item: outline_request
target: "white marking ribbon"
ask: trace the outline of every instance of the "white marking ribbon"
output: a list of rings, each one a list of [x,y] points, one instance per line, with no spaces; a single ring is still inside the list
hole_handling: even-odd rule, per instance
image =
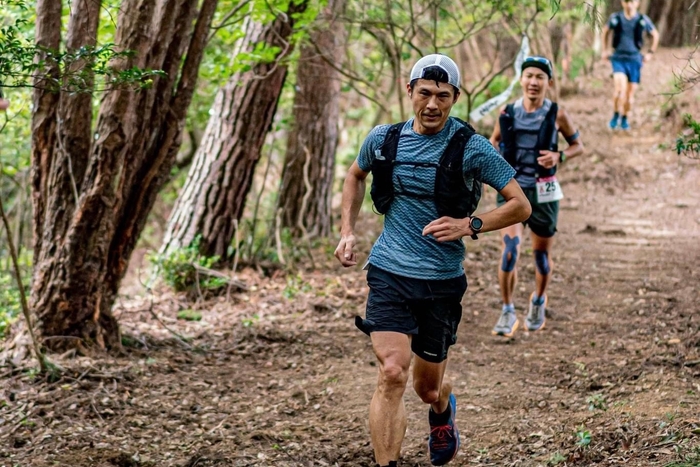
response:
[[[515,76],[506,90],[500,94],[488,100],[470,113],[470,120],[475,122],[481,120],[483,117],[494,109],[499,107],[507,101],[515,86],[519,82],[521,74],[521,67],[524,60],[529,54],[529,40],[527,36],[523,35],[520,48],[514,64],[515,72]]]

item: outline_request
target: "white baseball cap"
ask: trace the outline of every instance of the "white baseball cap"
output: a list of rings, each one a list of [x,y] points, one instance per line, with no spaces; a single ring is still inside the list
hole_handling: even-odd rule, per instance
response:
[[[459,69],[454,61],[446,55],[438,54],[430,54],[419,59],[413,67],[410,76],[410,81],[424,78],[426,68],[438,67],[445,71],[447,75],[447,83],[458,88],[460,88],[461,79]]]

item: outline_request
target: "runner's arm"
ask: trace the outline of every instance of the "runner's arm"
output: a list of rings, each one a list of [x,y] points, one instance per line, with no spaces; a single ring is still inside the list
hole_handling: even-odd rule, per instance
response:
[[[557,115],[557,123],[558,131],[562,133],[568,144],[567,150],[557,152],[546,150],[540,150],[540,155],[537,160],[538,164],[546,168],[550,168],[554,167],[563,161],[562,159],[569,159],[583,154],[583,144],[577,131],[570,117],[563,107],[559,107]]]
[[[493,231],[525,220],[531,215],[531,207],[529,202],[514,177],[515,171],[493,147],[490,142],[480,135],[473,135],[465,149],[464,174],[477,173],[478,180],[494,188],[506,199],[506,203],[491,211],[477,215],[483,222],[482,232]],[[423,231],[423,235],[431,235],[439,242],[453,241],[474,234],[469,225],[470,218],[459,219],[443,216],[426,225]]]
[[[651,45],[648,53],[654,54],[656,50],[657,50],[660,39],[660,35],[658,31],[658,29],[654,28],[648,33],[651,35],[652,39],[652,43]]]
[[[526,220],[529,218],[532,210],[531,206],[524,193],[517,181],[513,177],[501,190],[497,190],[506,201],[504,204],[488,212],[477,216],[482,220],[484,224],[481,232],[495,231]]]
[[[364,198],[366,186],[366,179],[369,173],[362,170],[356,161],[354,161],[347,173],[343,186],[341,208],[341,228],[340,230],[341,238],[334,254],[344,267],[349,267],[357,264],[356,253],[353,251],[356,241],[354,233],[355,224]]]
[[[584,147],[577,129],[574,124],[570,116],[563,107],[560,106],[557,115],[557,126],[567,142],[568,146],[563,152],[567,159],[579,156],[584,153]]]
[[[506,203],[491,211],[477,215],[484,222],[480,233],[498,230],[525,220],[531,215],[531,206],[518,183],[515,179],[511,179],[499,192],[506,199]],[[470,227],[470,218],[459,219],[443,216],[426,225],[422,232],[423,236],[432,235],[439,243],[457,240],[463,237],[470,236],[474,234]]]
[[[601,58],[606,59],[613,53],[609,51],[609,47],[611,47],[611,41],[610,37],[612,31],[607,23],[603,26],[601,36]]]
[[[497,118],[495,124],[492,134],[489,139],[489,140],[494,148],[498,151],[500,151],[499,144],[501,142],[502,136],[501,138],[500,120],[501,119]]]

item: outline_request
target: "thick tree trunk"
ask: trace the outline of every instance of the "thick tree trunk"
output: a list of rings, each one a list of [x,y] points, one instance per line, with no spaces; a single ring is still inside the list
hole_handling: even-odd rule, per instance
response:
[[[656,24],[660,34],[660,41],[661,45],[671,47],[677,47],[697,44],[700,31],[700,6],[696,0],[656,0],[651,2],[647,13],[652,21]]]
[[[287,72],[286,65],[281,61],[293,50],[288,40],[292,32],[294,17],[306,8],[306,1],[297,4],[291,3],[286,14],[280,14],[274,22],[264,25],[247,18],[246,35],[234,53],[251,52],[259,43],[280,48],[276,63],[257,64],[248,71],[236,73],[218,93],[212,108],[212,114],[183,188],[171,215],[161,250],[164,253],[189,245],[197,235],[201,235],[200,248],[202,254],[225,259],[229,257],[229,246],[234,235],[237,224],[241,217],[266,135],[271,125]]]
[[[111,313],[119,284],[124,275],[129,259],[158,191],[166,181],[178,150],[185,114],[193,93],[196,78],[217,0],[203,0],[198,12],[199,0],[124,0],[120,6],[116,40],[120,47],[136,52],[116,65],[124,69],[133,67],[164,70],[166,76],[155,79],[152,88],[139,91],[121,88],[106,93],[100,108],[94,133],[91,129],[90,104],[64,90],[57,94],[37,90],[34,102],[60,102],[59,111],[51,115],[40,106],[35,108],[33,128],[47,129],[33,136],[35,221],[35,260],[31,299],[31,306],[38,316],[40,334],[49,347],[60,348],[82,342],[94,342],[104,347],[118,347],[120,343],[119,329]],[[96,12],[100,2],[73,2],[66,45],[71,48],[94,44],[97,25]],[[37,31],[50,30],[60,38],[60,3],[57,14],[39,1],[37,8]],[[60,2],[46,0],[46,5]]]
[[[38,264],[38,255],[42,248],[43,243],[42,234],[44,230],[44,217],[48,195],[48,177],[51,172],[51,166],[55,145],[57,140],[56,127],[57,121],[56,117],[60,95],[45,88],[49,79],[57,80],[59,72],[58,65],[49,59],[46,50],[58,50],[61,40],[61,24],[62,2],[54,0],[38,0],[36,7],[37,20],[35,32],[36,36],[36,46],[42,51],[36,59],[47,63],[43,75],[48,79],[36,78],[33,100],[32,139],[32,197],[34,213],[34,255],[33,264]]]
[[[327,6],[326,17],[321,26],[311,34],[311,43],[302,48],[298,66],[293,113],[293,125],[288,135],[286,152],[278,205],[282,210],[282,226],[290,229],[293,237],[298,238],[304,235],[312,236],[328,236],[331,232],[331,202],[335,163],[335,155],[338,139],[338,122],[340,91],[340,75],[331,64],[340,62],[345,37],[343,25],[336,21],[338,15],[343,12],[345,0],[331,0]]]

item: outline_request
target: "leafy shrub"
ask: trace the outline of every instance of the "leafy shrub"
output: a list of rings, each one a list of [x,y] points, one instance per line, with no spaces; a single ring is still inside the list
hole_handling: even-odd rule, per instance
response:
[[[8,328],[17,318],[21,312],[21,305],[20,294],[12,267],[8,264],[7,269],[0,269],[0,337],[4,336]],[[29,286],[31,270],[31,252],[23,250],[18,259],[20,264],[20,270],[23,276],[23,283],[26,292],[29,290]],[[9,255],[0,249],[0,258],[9,262]]]
[[[150,255],[149,260],[154,264],[165,283],[176,291],[187,291],[197,286],[201,289],[218,289],[226,284],[222,278],[208,276],[199,273],[196,267],[212,268],[219,260],[218,256],[207,257],[199,252],[201,236],[197,236],[191,244],[184,248],[179,248],[164,255]]]
[[[684,114],[684,122],[686,126],[686,129],[683,134],[676,139],[676,150],[678,154],[684,154],[689,157],[694,158],[700,158],[700,123],[695,120],[690,114]]]

